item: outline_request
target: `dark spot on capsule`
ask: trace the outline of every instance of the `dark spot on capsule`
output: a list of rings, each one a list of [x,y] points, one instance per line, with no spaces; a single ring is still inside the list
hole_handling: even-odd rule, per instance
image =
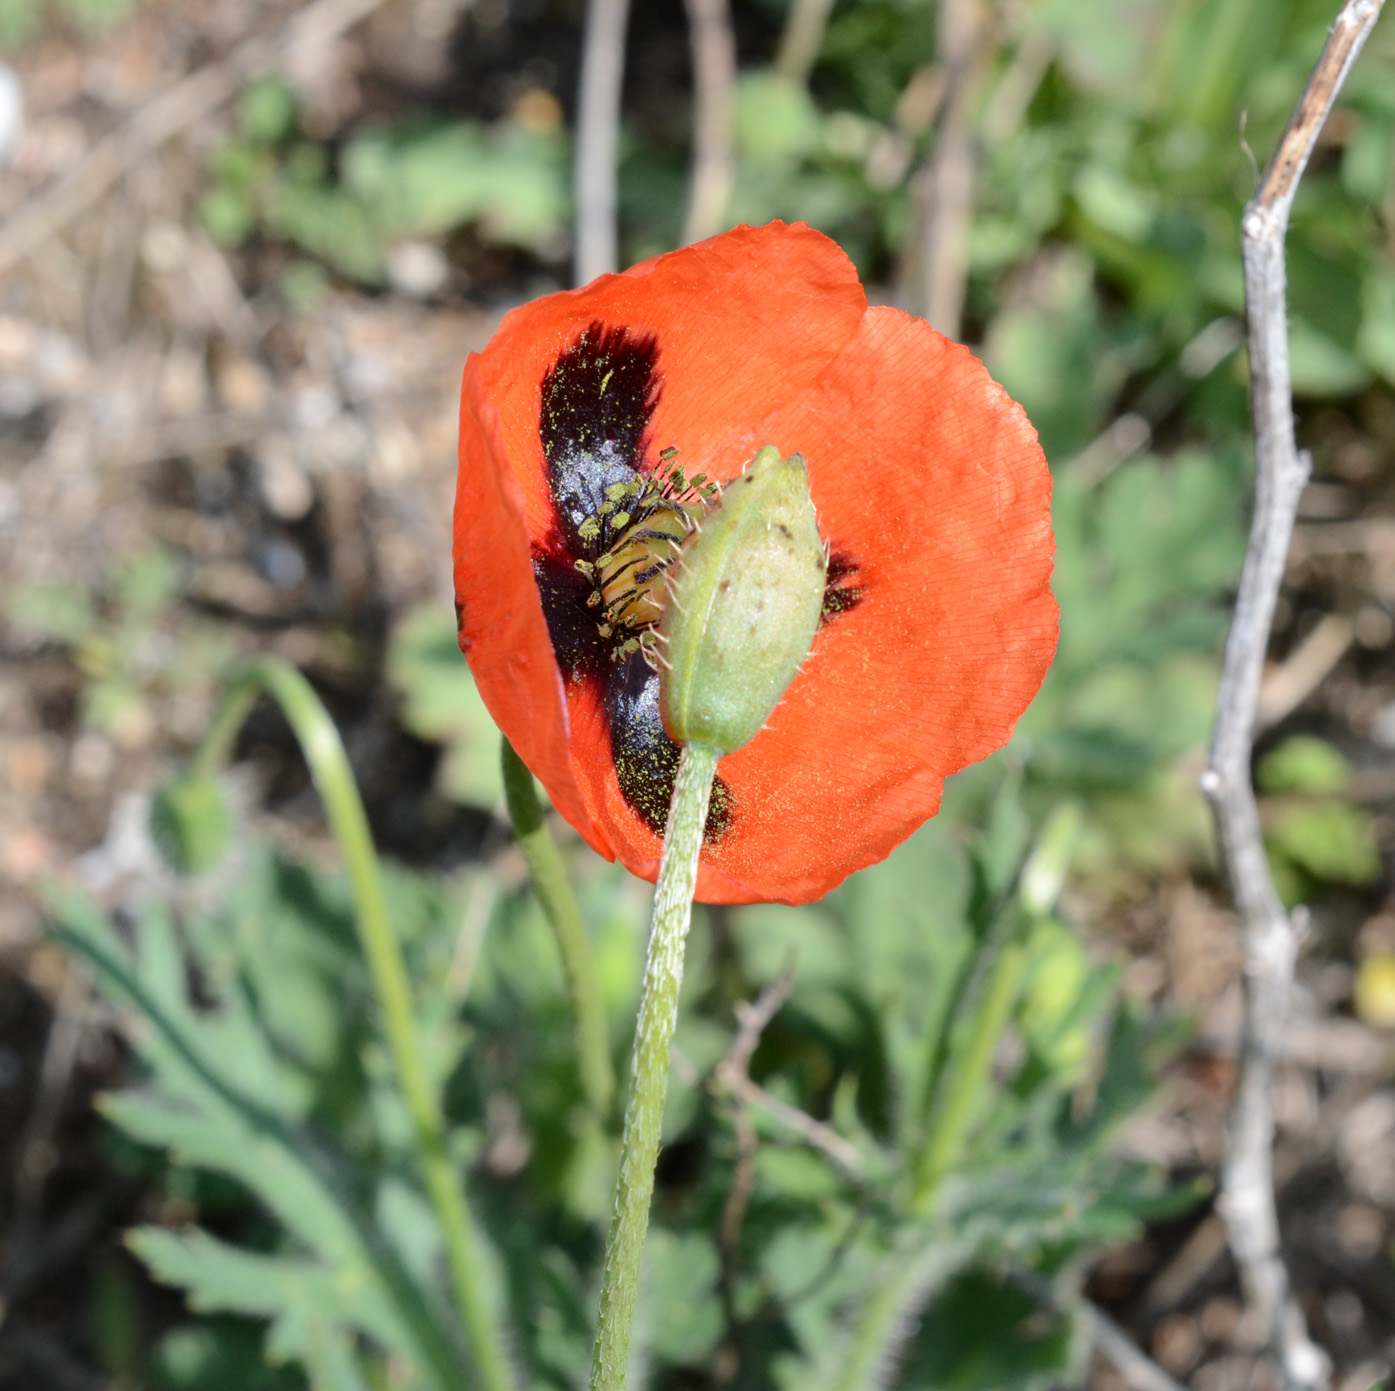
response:
[[[568,548],[580,555],[584,549],[580,531],[581,523],[601,510],[611,486],[630,483],[640,472],[649,423],[661,393],[657,341],[653,335],[632,335],[628,327],[592,322],[555,360],[542,380],[539,428],[558,524]]]
[[[850,611],[863,601],[865,586],[859,583],[860,567],[857,561],[845,552],[834,550],[829,557],[821,615],[821,626],[825,625],[840,615]]]

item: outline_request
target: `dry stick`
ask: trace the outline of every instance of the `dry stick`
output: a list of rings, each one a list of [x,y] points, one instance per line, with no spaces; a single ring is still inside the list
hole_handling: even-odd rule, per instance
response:
[[[575,230],[575,281],[580,286],[618,268],[617,205],[617,169],[625,38],[629,0],[590,0],[585,28],[578,110],[574,172]]]
[[[694,145],[692,177],[683,235],[684,244],[702,240],[721,231],[733,179],[731,112],[736,70],[736,54],[728,0],[687,0],[694,73]]]
[[[980,0],[946,0],[940,7],[938,44],[941,66],[946,76],[946,93],[940,127],[931,154],[917,179],[918,229],[904,262],[902,299],[950,339],[959,337],[968,272],[968,234],[972,215],[975,157],[972,109],[990,25]]]
[[[384,0],[317,0],[297,14],[276,37],[259,36],[246,40],[225,57],[205,65],[149,101],[111,134],[102,139],[71,172],[42,192],[26,201],[0,228],[0,276],[89,207],[153,151],[228,100],[247,80],[279,67],[299,53],[330,42],[378,7]]]
[[[1309,1338],[1301,1312],[1293,1301],[1280,1245],[1272,1171],[1274,1124],[1272,1093],[1302,926],[1284,911],[1275,891],[1263,847],[1250,767],[1262,667],[1299,498],[1312,464],[1295,446],[1288,354],[1283,243],[1295,191],[1332,102],[1381,9],[1382,0],[1350,0],[1342,9],[1307,87],[1241,223],[1252,405],[1256,448],[1255,514],[1224,659],[1210,759],[1201,783],[1213,806],[1225,861],[1242,923],[1246,1012],[1222,1184],[1222,1208],[1247,1298],[1289,1390],[1327,1387],[1328,1358]]]
[[[1093,1348],[1111,1362],[1132,1391],[1185,1391],[1181,1384],[1142,1351],[1122,1328],[1104,1311],[1088,1300],[1065,1298],[1049,1281],[1028,1268],[1013,1268],[1008,1273],[1009,1280],[1045,1306],[1063,1314],[1075,1314],[1084,1321]]]
[[[793,0],[781,39],[775,62],[775,70],[780,76],[800,85],[806,83],[822,48],[833,0]]]
[[[862,1154],[830,1125],[782,1101],[748,1077],[731,1079],[728,1085],[715,1078],[708,1085],[699,1070],[679,1049],[674,1048],[673,1058],[675,1070],[688,1086],[695,1088],[708,1086],[715,1096],[728,1094],[761,1112],[772,1122],[788,1130],[851,1174],[859,1174],[865,1165]]]
[[[741,1080],[749,1081],[749,1067],[764,1030],[792,993],[793,977],[789,972],[764,989],[754,1003],[738,1002],[735,1012],[739,1027],[724,1059],[718,1065],[714,1078],[716,1085],[732,1096],[730,1115],[737,1142],[737,1161],[734,1167],[732,1182],[721,1220],[719,1245],[728,1271],[734,1266],[741,1227],[756,1178],[755,1163],[758,1138],[746,1107],[737,1096]]]

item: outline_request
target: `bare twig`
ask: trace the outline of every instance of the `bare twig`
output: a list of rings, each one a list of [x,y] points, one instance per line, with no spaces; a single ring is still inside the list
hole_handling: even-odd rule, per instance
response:
[[[1133,1391],[1184,1391],[1183,1386],[1143,1352],[1129,1336],[1108,1314],[1088,1300],[1064,1297],[1052,1284],[1034,1271],[1014,1267],[1009,1273],[1010,1280],[1042,1304],[1063,1314],[1075,1313],[1085,1322],[1092,1346],[1112,1364]]]
[[[738,1002],[735,1011],[739,1027],[725,1057],[717,1066],[714,1077],[715,1089],[731,1098],[729,1111],[737,1146],[737,1155],[730,1188],[723,1212],[720,1231],[720,1246],[725,1271],[724,1284],[731,1288],[741,1226],[755,1182],[755,1161],[758,1137],[745,1105],[738,1095],[741,1081],[749,1082],[749,1065],[765,1028],[790,995],[793,987],[793,972],[786,972],[780,979],[765,988],[754,1003]]]
[[[780,1100],[749,1077],[749,1065],[764,1029],[788,998],[793,986],[792,972],[765,989],[754,1003],[741,1002],[735,1008],[739,1029],[727,1054],[714,1071],[713,1084],[715,1090],[746,1106],[759,1110],[776,1123],[791,1131],[849,1173],[859,1172],[863,1165],[862,1154],[831,1126]]]
[[[1256,718],[1258,729],[1266,729],[1280,722],[1312,694],[1347,652],[1355,639],[1355,625],[1351,619],[1342,614],[1328,614],[1319,621],[1282,664],[1265,674],[1260,688]]]
[[[579,286],[618,268],[617,199],[617,169],[626,26],[630,0],[589,0],[585,29],[577,122],[574,185],[576,228],[574,277]]]
[[[1185,1391],[1184,1387],[1144,1353],[1120,1326],[1103,1310],[1093,1303],[1084,1302],[1081,1306],[1094,1347],[1113,1365],[1133,1391]]]
[[[903,262],[901,299],[951,339],[959,335],[968,271],[968,233],[971,220],[976,160],[972,110],[991,26],[980,0],[946,0],[939,8],[938,51],[946,85],[940,125],[931,154],[916,179],[917,228]]]
[[[775,70],[780,76],[800,85],[806,83],[822,48],[833,0],[793,0],[782,35],[775,62]]]
[[[1247,1298],[1289,1389],[1327,1387],[1329,1359],[1311,1340],[1292,1293],[1280,1246],[1272,1167],[1274,1079],[1303,924],[1286,913],[1275,891],[1264,852],[1250,768],[1262,668],[1300,494],[1312,464],[1295,446],[1287,339],[1284,238],[1296,188],[1333,100],[1378,16],[1383,0],[1351,0],[1342,8],[1308,85],[1242,220],[1252,407],[1256,444],[1256,495],[1254,519],[1225,655],[1209,764],[1202,784],[1213,805],[1225,861],[1242,922],[1245,965],[1246,1015],[1222,1183],[1221,1206]]]
[[[692,177],[683,235],[684,243],[702,240],[721,231],[733,177],[731,110],[736,70],[736,54],[728,0],[687,0],[694,73],[694,144]]]
[[[4,273],[90,206],[155,150],[230,99],[248,79],[281,67],[332,40],[377,8],[384,0],[317,0],[298,13],[277,36],[258,36],[244,41],[227,55],[200,68],[146,103],[116,130],[101,140],[69,174],[26,202],[0,227],[0,275]]]

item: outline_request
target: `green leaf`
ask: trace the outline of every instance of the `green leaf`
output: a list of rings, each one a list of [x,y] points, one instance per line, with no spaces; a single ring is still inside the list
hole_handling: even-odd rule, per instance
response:
[[[939,1391],[1042,1391],[1064,1383],[1072,1385],[1083,1370],[1089,1346],[1082,1329],[1070,1318],[1043,1312],[1032,1297],[987,1272],[971,1271],[956,1277],[922,1316],[919,1330],[906,1353],[901,1379],[906,1386],[933,1386]]]
[[[254,233],[256,226],[256,212],[246,191],[226,185],[218,185],[208,191],[198,202],[196,215],[200,224],[212,239],[221,246],[234,248],[244,245]]]
[[[365,207],[346,191],[323,182],[284,178],[276,186],[269,217],[270,229],[277,235],[292,242],[351,279],[372,285],[382,282],[385,272],[385,258],[380,235]]]
[[[379,127],[353,137],[344,151],[342,165],[345,189],[369,210],[387,236],[435,236],[474,222],[484,240],[543,249],[564,229],[570,212],[566,142],[560,131],[531,131],[509,120],[490,127],[471,121],[407,129]]]
[[[102,914],[82,895],[54,887],[47,893],[58,939],[88,962],[100,991],[119,1008],[139,1011],[144,1024],[133,1040],[161,1091],[128,1091],[106,1097],[103,1107],[110,1119],[140,1141],[171,1151],[190,1164],[228,1175],[245,1185],[307,1250],[316,1254],[338,1281],[345,1317],[363,1318],[363,1330],[409,1359],[424,1374],[434,1374],[444,1388],[452,1385],[454,1354],[435,1320],[430,1297],[413,1285],[397,1255],[371,1235],[362,1213],[348,1204],[343,1164],[285,1121],[286,1075],[275,1068],[269,1040],[257,1030],[243,994],[227,991],[223,1011],[194,1016],[187,995],[188,972],[171,923],[162,913],[150,912],[138,924],[135,956],[128,952]]]
[[[1256,765],[1256,781],[1261,790],[1268,793],[1336,793],[1342,791],[1350,781],[1351,767],[1346,758],[1329,742],[1313,735],[1298,735],[1290,738],[1265,754]]]
[[[709,1357],[723,1331],[724,1321],[716,1291],[720,1262],[711,1238],[696,1232],[678,1234],[658,1226],[651,1226],[645,1243],[642,1312],[649,1351],[654,1358],[673,1364],[701,1364]]]
[[[88,638],[98,627],[100,621],[89,597],[84,591],[73,585],[56,584],[21,587],[10,595],[5,605],[7,616],[12,622],[29,628],[47,638],[69,644],[76,644]]]
[[[402,721],[407,730],[421,738],[446,744],[446,755],[439,774],[442,791],[455,800],[486,809],[497,806],[502,795],[498,731],[479,694],[459,646],[450,611],[434,605],[424,605],[407,615],[393,632],[387,659],[388,680],[403,696]]]
[[[360,1391],[364,1387],[345,1328],[394,1331],[390,1314],[376,1302],[370,1283],[348,1274],[334,1275],[313,1261],[241,1251],[201,1231],[180,1234],[145,1226],[127,1237],[132,1250],[149,1265],[156,1280],[188,1290],[189,1306],[199,1312],[230,1313],[263,1316],[271,1321],[267,1349],[280,1357],[304,1360],[317,1386],[329,1391]]]
[[[1388,384],[1395,385],[1395,267],[1382,266],[1373,269],[1367,278],[1363,289],[1362,318],[1357,340],[1357,350],[1364,364],[1385,379]]]
[[[115,595],[121,622],[140,632],[159,619],[177,597],[179,573],[177,563],[167,551],[157,547],[152,547],[136,554],[121,567],[115,578]]]
[[[1345,803],[1333,801],[1287,808],[1274,819],[1266,834],[1266,842],[1272,853],[1277,853],[1318,879],[1357,885],[1373,883],[1380,877],[1381,865],[1373,823],[1368,813]]]
[[[767,163],[789,161],[811,153],[818,147],[821,137],[821,123],[818,111],[806,88],[769,70],[753,70],[742,75],[738,81],[733,114],[734,134],[738,150],[752,160]]]
[[[1291,314],[1289,324],[1290,367],[1295,395],[1319,398],[1343,397],[1355,394],[1370,383],[1370,374],[1355,353],[1303,317]]]
[[[259,79],[250,84],[241,95],[238,106],[238,119],[242,132],[247,139],[259,144],[272,145],[283,143],[295,134],[299,118],[299,105],[294,93],[281,79],[273,76]]]
[[[183,776],[165,783],[154,795],[150,815],[151,836],[170,867],[184,876],[196,876],[205,872],[221,859],[229,847],[232,831],[232,815],[225,795],[216,780]]]
[[[1082,946],[1068,927],[1054,918],[1037,922],[1027,943],[1029,957],[1028,978],[1019,1014],[1020,1028],[1033,1051],[1060,1084],[1070,1086],[1081,1080],[1087,1064],[1095,1025],[1111,1001],[1118,971],[1110,967],[1093,968]]]
[[[270,1367],[265,1360],[261,1328],[249,1320],[218,1317],[206,1317],[177,1325],[162,1335],[154,1346],[153,1362],[160,1391],[292,1391],[304,1391],[304,1381],[284,1369]]]

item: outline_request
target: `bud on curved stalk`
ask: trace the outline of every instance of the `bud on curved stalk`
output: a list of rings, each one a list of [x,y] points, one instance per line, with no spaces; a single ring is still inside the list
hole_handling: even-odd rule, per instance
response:
[[[724,491],[717,506],[683,547],[679,566],[670,580],[659,630],[667,661],[660,678],[660,709],[665,728],[678,744],[701,743],[727,754],[740,748],[758,733],[806,658],[819,624],[826,579],[826,550],[820,537],[803,457],[796,453],[785,459],[768,444]]]
[[[739,477],[730,483],[697,532],[685,541],[678,570],[669,578],[660,625],[660,712],[669,735],[683,747],[666,827],[633,1058],[633,1081],[624,1123],[615,1210],[608,1236],[589,1391],[624,1391],[642,1255],[652,1194],[686,939],[714,776],[719,758],[744,746],[758,733],[806,658],[818,628],[826,581],[826,551],[820,538],[803,459],[766,445]]]

